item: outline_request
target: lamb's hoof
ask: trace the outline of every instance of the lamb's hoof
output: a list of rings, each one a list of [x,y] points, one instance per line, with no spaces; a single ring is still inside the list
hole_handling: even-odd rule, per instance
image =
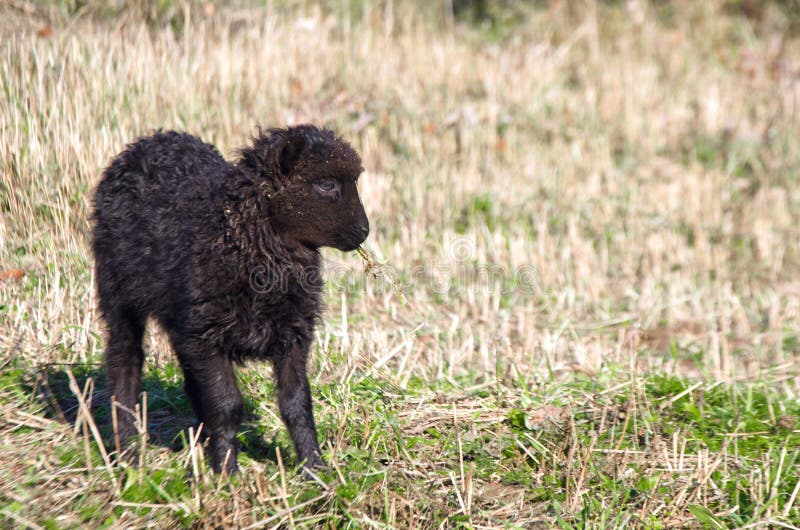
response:
[[[212,468],[214,472],[222,476],[231,477],[239,473],[239,469],[237,464],[235,460],[233,462],[229,461],[223,465],[221,464],[213,464]]]
[[[320,458],[317,457],[303,464],[301,472],[303,476],[306,480],[325,484],[320,477],[320,472],[324,472],[328,469],[328,465]]]
[[[229,477],[231,477],[239,474],[239,470],[238,465],[234,464],[232,466],[228,466],[219,474]]]
[[[124,465],[130,467],[137,468],[139,465],[139,449],[138,445],[132,445],[122,450],[121,454],[115,454],[114,460],[116,465]]]

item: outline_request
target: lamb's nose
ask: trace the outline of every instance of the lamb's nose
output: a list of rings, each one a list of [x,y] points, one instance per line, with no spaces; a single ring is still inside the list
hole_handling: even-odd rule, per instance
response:
[[[368,224],[364,224],[362,225],[358,225],[357,229],[360,235],[363,239],[366,239],[369,233],[369,226]]]

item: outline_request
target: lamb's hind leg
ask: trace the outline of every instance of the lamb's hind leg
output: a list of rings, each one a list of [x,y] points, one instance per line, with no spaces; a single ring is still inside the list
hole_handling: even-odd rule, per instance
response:
[[[116,449],[123,450],[137,433],[135,411],[136,403],[142,388],[142,370],[144,359],[142,341],[145,325],[145,319],[129,308],[117,308],[110,311],[103,311],[110,331],[105,357],[107,388],[110,397],[116,404],[115,414],[117,419],[114,436],[116,442],[120,444]],[[136,451],[129,451],[128,457],[133,458]]]
[[[184,373],[186,391],[200,420],[204,425],[204,431],[209,438],[209,448],[213,469],[217,472],[225,471],[229,475],[237,471],[238,442],[236,438],[243,416],[243,400],[239,390],[231,360],[222,352],[208,351],[202,344],[175,344]]]

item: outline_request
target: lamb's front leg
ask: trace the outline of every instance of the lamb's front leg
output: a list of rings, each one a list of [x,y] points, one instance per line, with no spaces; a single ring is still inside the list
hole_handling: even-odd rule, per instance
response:
[[[309,344],[295,344],[291,349],[273,360],[277,382],[279,409],[290,434],[300,461],[304,461],[306,467],[319,467],[324,465],[321,456],[313,415],[310,387],[306,370]]]

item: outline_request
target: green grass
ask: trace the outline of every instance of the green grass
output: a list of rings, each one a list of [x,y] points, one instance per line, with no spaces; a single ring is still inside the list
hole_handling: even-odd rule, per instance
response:
[[[788,522],[800,518],[796,500],[800,452],[800,403],[764,382],[744,384],[702,383],[653,373],[629,378],[625,371],[610,367],[594,378],[579,376],[556,382],[535,381],[520,377],[490,382],[476,372],[436,382],[413,379],[403,391],[384,378],[370,376],[314,388],[320,437],[327,441],[329,468],[319,473],[322,484],[297,477],[290,441],[275,413],[270,380],[257,367],[240,371],[249,417],[242,431],[244,473],[229,480],[208,474],[202,461],[193,461],[185,435],[175,444],[150,442],[142,468],[113,467],[117,488],[109,490],[109,475],[92,435],[59,421],[53,402],[67,408],[76,398],[57,384],[50,384],[55,400],[47,399],[39,382],[60,379],[62,367],[47,366],[37,370],[18,365],[6,366],[0,379],[0,405],[18,425],[12,430],[4,429],[3,453],[20,457],[16,490],[0,497],[0,512],[11,523],[17,515],[44,527],[63,527],[50,515],[54,507],[28,505],[25,499],[36,498],[55,481],[70,480],[86,484],[67,506],[71,525],[109,528],[133,516],[187,527],[215,517],[232,517],[233,499],[249,521],[294,522],[342,527],[382,524],[395,527],[403,519],[427,527],[472,527],[482,521],[514,527],[615,528],[630,524],[644,528],[668,528],[684,524],[713,528],[736,528],[781,515]],[[149,375],[146,385],[151,412],[165,411],[173,421],[183,421],[189,411],[167,370]],[[43,431],[61,433],[58,445],[36,445]],[[70,367],[80,381],[97,371],[95,365]],[[164,421],[151,418],[150,436],[162,434]],[[20,455],[31,442],[39,448],[30,462]],[[508,510],[509,502],[529,510]],[[97,418],[108,414],[98,405]]]

